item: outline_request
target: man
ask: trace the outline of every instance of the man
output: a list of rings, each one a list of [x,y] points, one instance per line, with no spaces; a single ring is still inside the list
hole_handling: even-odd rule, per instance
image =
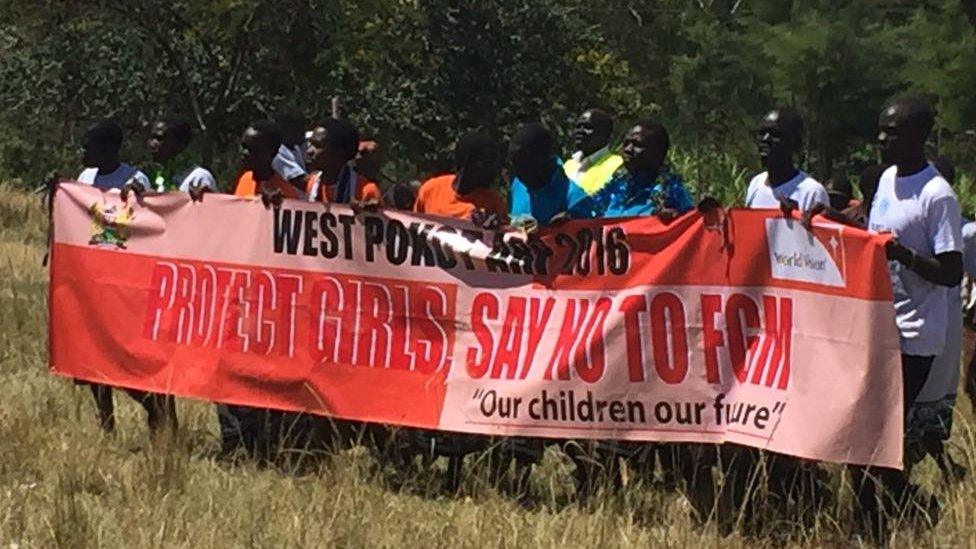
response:
[[[886,244],[902,353],[903,404],[906,415],[915,402],[929,375],[935,357],[945,350],[948,313],[946,289],[957,286],[962,279],[963,267],[960,205],[950,185],[926,159],[924,147],[934,124],[934,112],[926,102],[915,99],[896,100],[884,108],[879,119],[879,141],[883,162],[893,165],[881,175],[869,215],[870,230],[892,233],[893,238]],[[900,507],[915,490],[908,485],[908,471],[879,469],[877,473],[886,491],[886,502]],[[876,533],[889,513],[879,511],[874,492],[875,482],[857,482],[859,510],[863,519]]]
[[[828,194],[822,185],[794,165],[794,155],[802,147],[803,122],[798,113],[790,108],[780,107],[769,112],[760,122],[756,138],[761,161],[766,170],[756,176],[750,181],[747,191],[745,205],[750,208],[781,208],[792,209],[794,203],[803,213],[811,210],[816,203],[829,207],[830,202]]]
[[[210,171],[200,166],[193,161],[188,149],[192,136],[192,127],[188,120],[180,117],[170,117],[157,122],[153,125],[148,145],[155,167],[151,182],[153,190],[160,193],[165,192],[176,191],[188,193],[195,200],[200,200],[204,192],[213,192],[217,190],[216,182]],[[124,190],[132,190],[139,195],[146,190],[142,185],[132,181]]]
[[[282,198],[305,199],[303,194],[273,169],[273,161],[283,142],[282,134],[277,124],[268,119],[251,124],[245,131],[240,141],[240,165],[241,173],[236,182],[234,195],[244,197],[261,197],[266,207],[281,205]],[[221,456],[232,457],[242,448],[250,457],[266,461],[272,460],[282,440],[284,414],[276,411],[246,406],[218,404],[217,410],[222,442]]]
[[[355,161],[356,171],[372,182],[379,183],[382,178],[381,172],[384,159],[383,151],[378,142],[370,140],[360,141]]]
[[[300,190],[304,190],[306,186],[306,180],[308,176],[305,160],[303,156],[305,136],[305,119],[300,111],[293,109],[284,109],[277,114],[275,121],[281,131],[282,141],[273,160],[273,169],[283,178]]]
[[[756,134],[756,143],[761,162],[766,170],[752,178],[747,189],[745,203],[748,208],[780,208],[787,214],[796,208],[804,213],[804,225],[809,226],[811,215],[830,209],[830,199],[825,187],[794,165],[795,154],[802,148],[804,127],[802,119],[794,109],[778,106],[761,119]],[[720,530],[727,533],[741,514],[749,522],[759,516],[754,498],[748,495],[756,490],[755,480],[762,454],[759,450],[727,444],[719,449],[724,480],[718,503],[717,514]],[[822,473],[814,464],[783,455],[765,453],[767,475],[765,480],[771,492],[785,499],[802,490],[804,486],[817,486]],[[814,499],[821,496],[816,490],[812,490]]]
[[[240,143],[240,162],[242,171],[235,184],[234,195],[247,197],[260,196],[267,203],[279,202],[283,198],[304,199],[304,194],[287,181],[273,169],[273,162],[282,144],[282,134],[277,125],[268,119],[254,123],[245,130]]]
[[[914,404],[907,414],[906,435],[909,451],[906,460],[914,464],[930,454],[939,467],[945,481],[961,480],[966,473],[966,468],[955,462],[945,448],[945,442],[950,437],[960,375],[959,365],[962,357],[963,323],[962,285],[948,289],[947,295],[947,317],[945,333],[946,341],[943,351],[934,359],[929,375]],[[972,277],[970,252],[972,248],[972,229],[964,219],[960,219],[963,249],[964,272]],[[955,167],[949,158],[941,157],[934,160],[932,164],[951,187],[955,181]]]
[[[119,125],[110,121],[101,121],[91,125],[86,131],[83,144],[83,163],[86,167],[77,178],[79,182],[86,183],[102,190],[121,189],[131,180],[149,188],[149,179],[145,174],[132,166],[121,161],[119,155],[123,139],[123,132]]]
[[[611,153],[609,146],[613,131],[613,118],[606,112],[599,109],[589,109],[578,118],[574,131],[574,141],[575,151],[570,160],[564,164],[566,175],[588,194],[595,194],[609,182],[614,173],[623,163],[622,157]]]
[[[471,220],[473,212],[480,211],[502,218],[507,212],[507,205],[501,195],[490,186],[499,179],[500,173],[499,147],[496,142],[486,135],[478,133],[468,133],[460,138],[455,147],[455,173],[435,177],[422,184],[414,208],[414,212],[446,217]]]
[[[419,182],[415,185],[411,182],[398,182],[388,187],[383,194],[383,203],[389,207],[402,211],[413,211],[418,193]]]
[[[838,212],[842,212],[852,207],[856,206],[857,202],[854,200],[853,189],[848,179],[846,172],[840,169],[835,171],[825,186],[830,201],[829,206]]]
[[[349,204],[379,204],[382,200],[382,194],[377,184],[358,173],[351,163],[358,151],[359,143],[359,132],[349,121],[338,119],[329,119],[325,124],[314,129],[311,134],[306,151],[309,169],[315,170],[308,179],[306,191],[309,201],[316,201]]]
[[[122,128],[112,121],[100,121],[90,126],[85,133],[83,144],[83,162],[86,167],[78,177],[78,181],[89,184],[103,190],[122,189],[128,184],[135,183],[144,186],[149,186],[149,180],[142,172],[127,164],[120,161],[119,154],[123,138]],[[147,414],[147,421],[150,432],[154,437],[167,427],[175,431],[177,422],[174,403],[171,397],[134,390],[125,390],[129,395],[143,406]],[[84,383],[90,386],[96,406],[100,426],[107,432],[114,432],[115,427],[114,404],[111,386],[94,383]]]
[[[628,132],[622,145],[623,167],[615,172],[609,183],[591,197],[583,200],[574,207],[578,217],[609,218],[659,215],[668,218],[685,213],[694,208],[692,200],[679,175],[670,172],[665,165],[670,143],[667,131],[659,122],[649,119],[644,119],[636,123]],[[587,206],[591,211],[585,213],[580,210]]]
[[[693,201],[678,175],[667,170],[666,163],[670,142],[666,129],[654,119],[643,119],[634,124],[625,137],[622,147],[623,166],[615,172],[609,183],[594,195],[583,199],[570,208],[574,218],[606,218],[660,216],[667,220],[694,209]],[[705,459],[710,448],[678,444],[652,444],[614,441],[571,441],[563,448],[575,465],[574,475],[579,499],[585,500],[594,493],[599,479],[609,479],[619,486],[622,482],[619,460],[625,460],[633,467],[646,473],[652,472],[656,455],[660,459],[666,477],[684,479],[688,492],[688,497],[700,517],[705,518],[710,513],[714,499],[710,468],[713,459]]]
[[[539,123],[530,123],[523,126],[512,139],[508,150],[514,176],[511,183],[510,204],[510,216],[512,225],[530,231],[535,228],[548,226],[557,214],[566,214],[572,206],[584,199],[587,195],[579,186],[571,182],[554,154],[552,137],[549,131]]]

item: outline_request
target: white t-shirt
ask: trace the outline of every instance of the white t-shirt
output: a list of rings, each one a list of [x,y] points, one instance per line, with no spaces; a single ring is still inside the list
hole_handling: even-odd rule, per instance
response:
[[[893,166],[882,173],[869,215],[869,228],[874,231],[889,231],[896,236],[901,244],[913,250],[921,257],[928,258],[947,252],[961,252],[963,248],[960,208],[956,195],[946,180],[931,165],[911,176],[897,177],[897,166]],[[929,282],[897,261],[889,261],[889,268],[893,289],[897,324],[900,332],[902,352],[909,355],[930,356],[940,355],[945,345],[948,314],[947,297],[948,288]]]
[[[963,250],[963,263],[965,273],[972,277],[976,277],[976,222],[971,221],[964,224],[962,228]]]
[[[173,180],[180,181],[179,191],[184,193],[189,192],[191,187],[206,187],[213,191],[217,191],[216,181],[210,171],[202,167],[197,166],[189,169],[175,176]],[[157,192],[165,192],[164,183],[160,183],[156,188]]]
[[[108,174],[100,175],[97,168],[85,168],[78,177],[79,182],[86,183],[102,190],[121,189],[131,179],[133,179],[147,189],[151,188],[149,179],[144,173],[125,163],[121,163],[116,170]]]
[[[768,172],[763,172],[755,176],[750,182],[746,194],[746,208],[780,208],[780,203],[778,197],[785,197],[793,200],[798,204],[800,211],[806,211],[818,203],[826,205],[830,204],[828,194],[824,186],[800,169],[797,174],[790,180],[775,187],[767,186]]]
[[[290,181],[297,177],[303,176],[307,173],[301,147],[288,148],[286,145],[282,144],[278,152],[272,161],[272,168],[286,180]]]

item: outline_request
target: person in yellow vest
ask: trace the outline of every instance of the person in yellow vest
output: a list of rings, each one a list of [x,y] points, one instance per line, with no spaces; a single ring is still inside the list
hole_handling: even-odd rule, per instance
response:
[[[588,194],[593,195],[602,189],[610,180],[616,170],[622,166],[623,160],[621,156],[611,152],[610,143],[613,131],[613,118],[605,111],[594,108],[584,112],[577,120],[573,135],[575,151],[570,159],[564,163],[564,169],[568,177]]]

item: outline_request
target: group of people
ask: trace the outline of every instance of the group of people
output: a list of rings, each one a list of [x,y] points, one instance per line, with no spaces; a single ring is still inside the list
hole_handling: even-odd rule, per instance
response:
[[[303,117],[291,111],[247,127],[240,140],[240,170],[231,190],[234,195],[259,197],[269,206],[284,198],[346,204],[359,208],[394,207],[428,215],[466,219],[486,228],[515,227],[529,232],[568,220],[655,216],[667,222],[696,208],[706,212],[721,205],[708,195],[694,199],[682,179],[668,164],[669,134],[662,124],[650,118],[629,125],[614,151],[614,119],[602,109],[588,109],[575,122],[571,157],[561,160],[552,133],[540,123],[527,123],[509,139],[507,150],[486,133],[469,133],[459,138],[454,149],[454,169],[419,184],[395,184],[380,192],[380,148],[374,141],[362,141],[356,127],[344,119],[330,119],[308,131]],[[936,116],[929,104],[917,99],[900,99],[886,105],[879,116],[878,141],[882,163],[865,168],[859,183],[861,199],[856,201],[845,178],[833,178],[827,187],[795,164],[805,135],[801,115],[787,107],[775,108],[759,121],[755,141],[764,170],[751,179],[742,202],[748,207],[801,212],[804,224],[820,213],[833,220],[892,234],[887,248],[901,348],[907,447],[905,471],[853,467],[859,521],[874,531],[918,492],[908,481],[912,464],[928,454],[936,458],[946,475],[957,478],[965,472],[945,451],[958,382],[963,325],[961,289],[964,272],[976,277],[976,224],[965,224],[952,185],[954,174],[949,162],[930,163],[924,150]],[[152,167],[142,172],[119,159],[123,131],[112,122],[96,122],[84,135],[84,168],[77,180],[104,189],[121,189],[123,193],[186,192],[195,200],[220,189],[211,173],[193,161],[189,149],[193,129],[187,120],[173,116],[154,123],[150,140]],[[723,468],[729,487],[715,489],[705,470],[718,464],[722,450],[706,451],[690,445],[649,445],[607,442],[563,444],[567,454],[575,463],[579,492],[584,495],[593,484],[594,464],[616,476],[619,461],[651,462],[688,487],[690,501],[707,516],[711,504],[726,502],[726,516],[742,505],[746,482],[761,453],[739,448]],[[278,443],[267,438],[290,419],[293,432],[317,432],[309,419],[237,406],[220,406],[218,414],[225,450],[258,454]],[[514,438],[496,443],[501,463],[515,462],[522,480],[541,455],[542,441]],[[150,429],[177,428],[172,397],[128,391],[147,409]],[[482,437],[414,433],[457,459],[483,441]],[[104,429],[114,429],[111,388],[91,385]],[[802,475],[817,469],[816,465],[776,456],[770,474]],[[368,428],[374,440],[392,441],[390,434],[377,427]],[[507,155],[507,199],[498,189]]]

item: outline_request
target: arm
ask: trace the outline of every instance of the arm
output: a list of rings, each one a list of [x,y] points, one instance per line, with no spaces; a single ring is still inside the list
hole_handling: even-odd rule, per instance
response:
[[[817,215],[822,215],[832,221],[860,229],[867,230],[866,226],[844,213],[829,206],[822,203],[816,203],[803,213],[801,222],[807,230],[811,230],[812,224],[812,218]]]
[[[959,203],[947,185],[943,192],[925,205],[927,235],[933,255],[931,258],[921,256],[914,250],[903,245],[895,238],[886,245],[886,251],[889,259],[897,261],[929,282],[942,286],[953,287],[960,283],[963,275],[961,223]]]
[[[902,245],[895,238],[888,242],[886,249],[888,259],[897,261],[926,280],[934,284],[947,287],[954,287],[961,283],[963,273],[962,256],[961,252],[945,252],[930,258],[920,256],[913,250]]]

